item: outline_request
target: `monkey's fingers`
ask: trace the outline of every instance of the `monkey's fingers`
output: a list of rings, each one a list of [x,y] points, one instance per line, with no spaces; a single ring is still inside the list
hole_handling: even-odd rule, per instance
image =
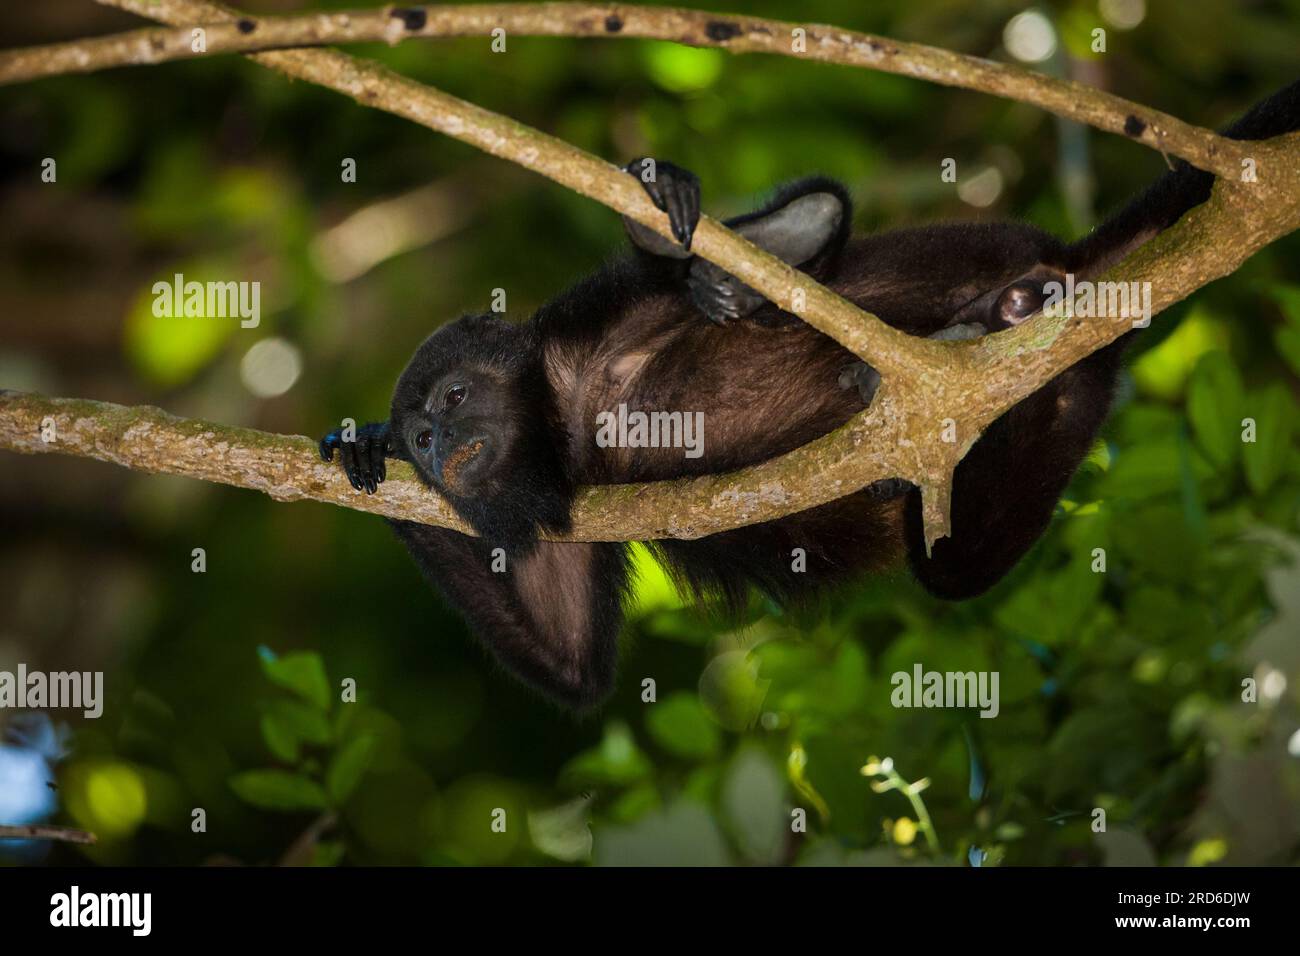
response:
[[[623,169],[638,178],[647,194],[657,208],[668,215],[671,231],[674,237],[685,249],[689,249],[699,217],[699,201],[700,187],[698,178],[690,171],[665,161],[656,161],[646,158],[638,158],[628,163]],[[647,179],[645,174],[650,168],[646,163],[654,163],[651,178]]]
[[[323,461],[328,462],[333,461],[335,448],[339,447],[340,441],[339,433],[336,431],[328,434],[319,441],[318,447],[319,453]]]
[[[646,163],[654,163],[654,160],[647,157],[640,157],[632,160],[623,167],[625,171],[637,178],[654,205],[661,211],[668,211],[665,199],[658,185],[657,174],[657,169],[650,179],[645,179]]]
[[[383,482],[386,477],[386,467],[387,441],[381,436],[377,436],[370,444],[370,472],[376,485]]]
[[[355,445],[355,459],[361,482],[364,489],[368,494],[373,494],[377,487],[371,456],[372,445],[376,443],[372,441],[372,433],[368,430],[363,430],[358,433]]]
[[[694,232],[698,224],[701,212],[700,205],[700,193],[697,180],[695,189],[687,192],[685,210],[687,228],[683,245],[685,249],[689,250],[692,242]]]
[[[357,459],[356,441],[342,443],[340,447],[340,460],[349,481],[356,491],[365,491]]]

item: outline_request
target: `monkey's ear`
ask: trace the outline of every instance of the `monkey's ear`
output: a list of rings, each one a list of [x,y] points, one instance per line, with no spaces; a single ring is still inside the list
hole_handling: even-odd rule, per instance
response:
[[[727,225],[752,242],[791,265],[803,266],[818,258],[838,252],[847,238],[851,227],[851,202],[844,185],[824,177],[814,177],[786,185],[760,210],[727,221]]]

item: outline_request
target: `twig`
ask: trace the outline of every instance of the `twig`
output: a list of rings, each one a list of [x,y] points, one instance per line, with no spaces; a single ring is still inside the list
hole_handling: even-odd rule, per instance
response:
[[[66,827],[38,824],[31,825],[0,825],[0,840],[9,839],[45,839],[84,845],[96,844],[97,838],[94,833]]]

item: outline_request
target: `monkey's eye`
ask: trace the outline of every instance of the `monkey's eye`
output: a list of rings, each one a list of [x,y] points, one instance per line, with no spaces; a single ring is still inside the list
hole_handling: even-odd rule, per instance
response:
[[[461,384],[456,384],[449,387],[445,393],[444,398],[444,404],[447,409],[453,408],[461,404],[467,396],[467,387]]]
[[[431,446],[433,434],[429,429],[420,433],[416,437],[416,444],[419,449],[426,450]]]

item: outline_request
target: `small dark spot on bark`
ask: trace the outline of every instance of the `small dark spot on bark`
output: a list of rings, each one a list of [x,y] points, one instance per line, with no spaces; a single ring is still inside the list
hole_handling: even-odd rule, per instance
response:
[[[245,34],[250,34],[256,30],[256,24],[254,20],[247,18],[242,18],[237,21],[237,28],[240,33]]]
[[[709,39],[715,42],[724,42],[741,34],[742,30],[736,23],[725,21],[710,21],[706,26],[705,32]]]
[[[616,33],[622,30],[623,26],[623,22],[619,16],[611,15],[606,18],[604,22],[604,27],[607,32],[612,33]]]
[[[1135,138],[1140,137],[1147,128],[1147,124],[1134,115],[1130,114],[1125,121],[1123,129],[1124,133],[1129,136]]]
[[[392,8],[390,16],[401,19],[408,31],[417,31],[423,29],[427,22],[427,14],[424,9],[414,8]]]

